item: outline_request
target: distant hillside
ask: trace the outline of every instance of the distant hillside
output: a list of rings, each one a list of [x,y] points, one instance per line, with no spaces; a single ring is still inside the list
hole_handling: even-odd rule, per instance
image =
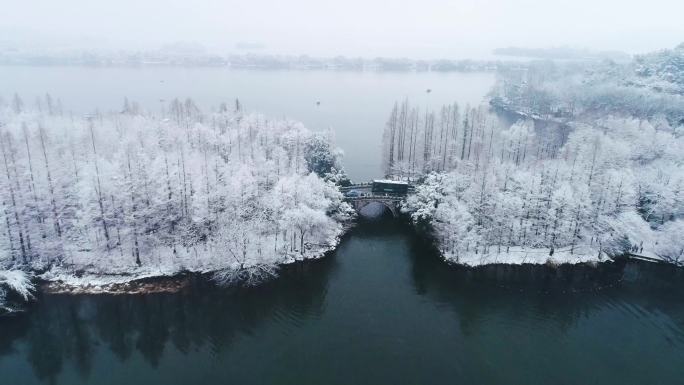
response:
[[[533,58],[541,59],[574,60],[602,60],[606,59],[618,61],[627,61],[631,59],[631,55],[620,51],[592,51],[592,50],[567,47],[537,48],[511,47],[499,48],[493,50],[494,55]]]
[[[598,117],[617,115],[628,116],[639,119],[665,119],[671,127],[684,126],[684,43],[674,48],[637,56],[632,61],[624,63],[608,62],[559,63],[545,62],[533,63],[526,71],[500,71],[498,81],[491,95],[493,104],[508,110],[545,119],[553,119],[591,121]]]

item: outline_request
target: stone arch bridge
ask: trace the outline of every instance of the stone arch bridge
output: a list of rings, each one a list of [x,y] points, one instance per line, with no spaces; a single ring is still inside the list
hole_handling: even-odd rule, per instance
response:
[[[359,214],[363,214],[364,209],[373,205],[375,206],[380,205],[387,209],[395,218],[399,216],[400,203],[410,194],[414,192],[414,187],[406,183],[398,182],[389,183],[385,182],[379,182],[385,185],[390,185],[390,189],[383,189],[379,188],[378,180],[373,182],[361,183],[339,188],[345,197],[345,200],[350,203]],[[402,187],[395,190],[391,188],[392,183]]]

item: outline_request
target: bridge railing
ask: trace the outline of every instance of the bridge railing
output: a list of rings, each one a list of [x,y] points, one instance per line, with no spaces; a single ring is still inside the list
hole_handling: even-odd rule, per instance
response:
[[[395,202],[404,200],[405,196],[374,196],[370,195],[368,196],[347,197],[343,198],[347,201],[391,201]]]
[[[373,183],[371,182],[364,182],[360,183],[356,183],[349,186],[345,186],[339,188],[343,191],[347,190],[360,189],[372,187]],[[412,185],[408,185],[408,190],[415,190],[415,187]]]
[[[372,187],[372,183],[370,182],[366,183],[359,183],[348,186],[342,187],[340,187],[341,192],[342,191],[347,191],[356,189]]]

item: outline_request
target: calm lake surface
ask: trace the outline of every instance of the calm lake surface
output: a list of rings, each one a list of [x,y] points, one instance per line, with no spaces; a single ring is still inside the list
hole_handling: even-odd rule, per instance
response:
[[[600,268],[494,267],[473,270],[446,266],[403,224],[391,220],[363,223],[349,234],[337,252],[328,258],[287,268],[279,279],[254,289],[217,289],[198,282],[182,293],[139,296],[81,296],[45,295],[24,314],[0,320],[0,383],[9,384],[278,384],[681,384],[684,374],[684,275],[680,270],[652,264],[611,264]]]
[[[382,132],[394,102],[405,98],[422,107],[438,108],[444,104],[458,102],[461,106],[480,104],[494,83],[495,75],[491,73],[472,73],[305,71],[232,70],[223,68],[143,67],[138,68],[94,67],[60,67],[0,66],[0,97],[10,99],[16,91],[28,103],[32,103],[38,97],[49,93],[55,98],[60,98],[65,108],[79,114],[100,110],[114,110],[122,108],[125,96],[147,109],[158,111],[173,98],[193,98],[201,108],[208,109],[238,98],[247,110],[279,118],[284,117],[301,121],[309,128],[316,131],[332,129],[336,137],[336,142],[345,152],[345,167],[351,178],[357,181],[365,181],[382,176],[380,151]]]
[[[280,278],[261,287],[249,289],[219,289],[198,280],[182,293],[135,296],[87,296],[43,295],[22,315],[0,318],[0,385],[66,384],[384,384],[682,384],[684,374],[684,272],[670,267],[650,264],[618,263],[592,267],[515,267],[493,266],[477,269],[454,268],[442,262],[408,227],[393,219],[362,223],[344,238],[338,250],[327,258],[285,268]],[[247,109],[300,120],[313,129],[333,128],[339,145],[346,151],[345,166],[354,180],[366,180],[380,176],[380,141],[382,129],[393,102],[404,97],[432,107],[451,102],[478,104],[495,80],[492,74],[435,74],[267,71],[231,71],[224,69],[150,68],[0,67],[0,95],[7,97],[18,91],[28,101],[48,91],[76,113],[120,107],[125,95],[151,109],[160,109],[159,99],[191,97],[204,107],[239,97]]]

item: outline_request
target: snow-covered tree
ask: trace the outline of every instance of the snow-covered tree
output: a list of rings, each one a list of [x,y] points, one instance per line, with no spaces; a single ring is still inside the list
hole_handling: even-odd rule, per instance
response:
[[[0,314],[7,312],[14,312],[19,310],[16,303],[16,300],[22,301],[27,301],[33,297],[33,293],[35,289],[34,285],[31,283],[29,275],[26,272],[16,269],[10,270],[0,270]],[[16,298],[14,301],[12,297]]]

